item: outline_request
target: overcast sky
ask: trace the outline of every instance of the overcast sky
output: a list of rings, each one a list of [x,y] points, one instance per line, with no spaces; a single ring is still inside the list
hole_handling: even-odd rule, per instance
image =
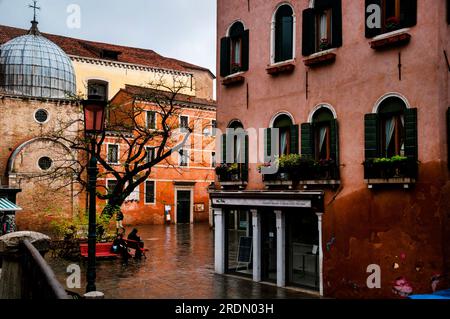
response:
[[[216,57],[215,53],[216,33],[216,0],[39,0],[38,5],[41,9],[38,13],[39,29],[43,32],[96,41],[142,48],[151,49],[164,56],[179,59],[208,68],[215,74]],[[27,7],[33,0],[0,0],[0,24],[29,29],[33,14],[33,10]],[[80,28],[70,28],[67,24],[68,17],[72,14],[66,12],[71,4],[78,5],[81,10],[81,23]]]

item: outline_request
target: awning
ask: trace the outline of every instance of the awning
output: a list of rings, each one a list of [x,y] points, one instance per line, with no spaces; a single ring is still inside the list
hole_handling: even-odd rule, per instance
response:
[[[0,198],[0,212],[11,211],[21,211],[22,209],[22,208],[16,205],[5,198]]]

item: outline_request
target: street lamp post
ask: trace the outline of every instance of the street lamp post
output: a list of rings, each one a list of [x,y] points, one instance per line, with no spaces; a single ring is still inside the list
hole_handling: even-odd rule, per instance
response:
[[[96,185],[98,172],[96,152],[97,142],[97,135],[103,132],[104,128],[106,102],[101,100],[95,96],[89,96],[88,100],[83,101],[84,120],[86,137],[90,139],[91,146],[90,149],[90,158],[87,170],[88,176],[88,185],[87,187],[89,195],[89,217],[88,240],[88,254],[87,283],[86,292],[96,291],[96,287],[95,283],[96,277]]]

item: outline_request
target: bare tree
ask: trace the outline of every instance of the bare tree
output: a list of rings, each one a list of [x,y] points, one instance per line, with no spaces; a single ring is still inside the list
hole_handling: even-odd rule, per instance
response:
[[[110,218],[119,210],[130,194],[150,177],[153,167],[163,162],[168,163],[168,159],[176,152],[182,152],[193,131],[192,123],[186,127],[179,127],[178,115],[182,113],[183,105],[191,99],[182,93],[192,89],[188,81],[184,78],[174,77],[172,84],[162,77],[150,83],[146,87],[133,93],[132,101],[118,105],[108,105],[106,131],[97,137],[94,149],[100,168],[100,176],[112,176],[116,181],[114,188],[110,189],[99,187],[97,193],[99,199],[108,201],[102,212],[103,216]],[[91,152],[89,139],[83,135],[84,119],[80,114],[68,120],[64,115],[60,120],[58,127],[49,132],[43,133],[43,137],[53,142],[65,145],[76,153],[72,159],[65,159],[55,162],[53,169],[45,174],[45,178],[52,181],[57,178],[62,180],[69,179],[77,181],[81,186],[81,192],[87,187],[86,173],[87,163],[87,154]],[[105,140],[111,136],[115,138],[118,144],[125,145],[125,150],[121,150],[120,165],[113,165],[107,161],[108,154],[102,151]],[[150,110],[158,114],[159,124],[157,129],[148,126],[145,120],[146,110]],[[154,157],[150,158],[147,151],[148,146],[155,147]]]

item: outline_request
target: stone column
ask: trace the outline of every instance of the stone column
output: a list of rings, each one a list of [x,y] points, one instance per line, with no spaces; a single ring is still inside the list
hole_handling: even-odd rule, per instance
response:
[[[323,253],[322,226],[322,219],[323,213],[316,213],[318,220],[319,241],[319,286],[320,296],[324,296],[323,285]]]
[[[0,279],[0,299],[21,299],[24,294],[22,283],[23,271],[21,262],[22,252],[19,246],[24,239],[27,239],[43,256],[49,249],[50,238],[48,236],[34,232],[14,232],[0,237],[0,255],[3,260],[2,271]]]
[[[214,234],[215,244],[215,248],[214,252],[215,256],[215,272],[219,274],[224,274],[225,272],[225,225],[223,211],[221,208],[214,208],[215,233]]]
[[[277,287],[285,287],[285,278],[286,274],[285,267],[285,216],[282,211],[278,210],[274,212],[276,214],[277,242]]]
[[[258,210],[254,209],[255,210],[251,210],[252,217],[253,237],[253,280],[257,282],[261,282],[261,220],[259,215]]]

